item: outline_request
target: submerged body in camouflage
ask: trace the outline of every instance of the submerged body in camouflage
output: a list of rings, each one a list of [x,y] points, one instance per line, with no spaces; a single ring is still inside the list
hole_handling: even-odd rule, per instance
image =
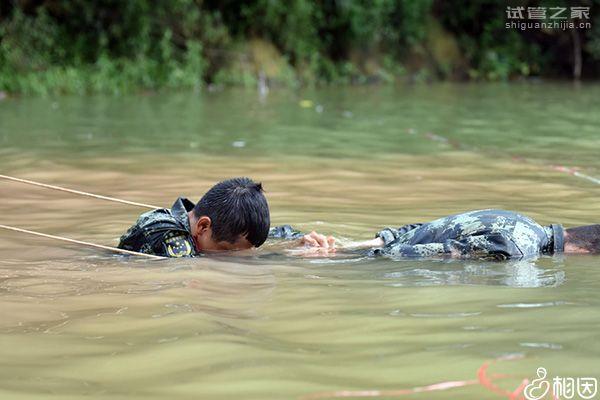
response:
[[[528,217],[511,211],[489,209],[474,211],[449,216],[426,223],[406,225],[397,229],[387,228],[377,233],[376,237],[382,238],[385,247],[373,250],[373,254],[394,257],[428,257],[445,256],[503,260],[504,259],[529,257],[538,255],[558,253],[564,251],[564,231],[561,225],[555,224],[543,227]]]
[[[445,217],[430,222],[405,225],[399,228],[386,228],[375,235],[383,240],[383,247],[372,249],[367,253],[372,256],[385,256],[395,258],[411,258],[452,257],[503,260],[508,259],[517,259],[546,254],[561,253],[564,249],[564,231],[561,225],[555,224],[543,227],[528,217],[511,211],[488,209],[468,212]],[[271,229],[271,237],[291,239],[301,237],[301,233],[286,225]]]

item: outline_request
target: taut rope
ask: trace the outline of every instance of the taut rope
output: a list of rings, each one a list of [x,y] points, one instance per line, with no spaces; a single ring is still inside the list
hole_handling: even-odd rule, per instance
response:
[[[113,247],[96,244],[78,240],[52,235],[42,233],[33,231],[0,224],[0,228],[17,232],[24,233],[51,239],[58,240],[75,244],[83,245],[100,249],[107,250],[124,254],[142,256],[153,259],[164,259],[165,257],[141,253]]]
[[[0,175],[0,179],[3,179],[12,181],[31,185],[50,189],[79,195],[84,196],[126,204],[135,206],[148,208],[153,209],[162,208],[157,206],[141,203],[95,194],[61,187],[53,185],[46,184],[33,181],[4,175]]]
[[[66,188],[13,177],[0,174],[0,179],[12,181],[49,189],[65,192],[88,197],[115,202],[130,205],[152,209],[156,209],[161,207],[152,205],[125,200]],[[59,236],[46,234],[29,230],[19,228],[5,225],[0,225],[1,229],[9,230],[17,232],[30,234],[46,238],[87,246],[119,253],[146,257],[153,259],[164,259],[164,257],[136,252],[122,249],[114,247],[101,245],[73,239]]]

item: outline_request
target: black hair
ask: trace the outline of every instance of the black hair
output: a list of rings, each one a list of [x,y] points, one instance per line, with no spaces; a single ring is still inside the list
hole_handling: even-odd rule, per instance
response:
[[[266,241],[270,225],[270,215],[267,201],[263,193],[262,184],[245,177],[239,177],[220,182],[213,186],[200,200],[194,208],[195,217],[208,216],[212,221],[212,238],[217,241],[226,241],[233,244],[243,235],[253,246],[258,247]]]
[[[569,228],[566,230],[567,234],[567,239],[569,243],[593,253],[600,253],[600,224],[594,224],[596,225],[591,225]]]

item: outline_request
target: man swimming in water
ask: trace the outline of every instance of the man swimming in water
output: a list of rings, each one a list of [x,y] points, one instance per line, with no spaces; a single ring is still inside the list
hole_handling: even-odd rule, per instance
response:
[[[260,183],[256,183],[248,178],[234,178],[216,184],[196,204],[185,198],[178,198],[170,209],[159,209],[143,213],[120,239],[118,248],[166,257],[184,257],[213,252],[243,250],[261,246],[266,240],[269,234],[270,222],[269,208]],[[296,236],[300,245],[333,246],[333,238],[321,240],[322,235],[314,233]]]
[[[600,224],[570,228],[565,230],[560,224],[542,226],[526,216],[510,211],[489,209],[469,212],[444,217],[431,222],[406,225],[399,228],[387,228],[377,233],[375,239],[356,243],[346,247],[355,249],[369,248],[372,255],[380,255],[396,258],[416,258],[443,257],[505,260],[511,258],[525,258],[543,254],[550,255],[561,253],[600,253]],[[300,234],[288,226],[272,228],[271,236],[286,238],[300,237]],[[331,240],[316,234],[317,246],[326,250]]]
[[[235,178],[215,184],[196,204],[184,198],[179,198],[170,209],[159,209],[142,214],[134,225],[121,238],[118,248],[169,257],[192,256],[208,252],[243,250],[261,246],[269,238],[296,239],[298,245],[316,250],[323,254],[336,251],[336,239],[313,232],[305,235],[287,225],[271,228],[268,204],[260,185],[247,178]],[[564,229],[559,223],[544,227],[527,217],[514,212],[501,210],[482,210],[448,216],[428,223],[406,225],[399,228],[387,228],[377,233],[375,239],[344,246],[344,250],[369,249],[371,254],[393,257],[442,257],[503,259],[528,257],[541,254],[572,253],[600,253],[600,224]]]

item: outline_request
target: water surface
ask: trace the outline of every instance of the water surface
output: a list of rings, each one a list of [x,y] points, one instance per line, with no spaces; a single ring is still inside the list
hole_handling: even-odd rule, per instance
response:
[[[599,376],[600,257],[567,256],[500,263],[465,261],[368,259],[363,257],[302,258],[274,252],[279,248],[271,243],[252,257],[225,257],[153,262],[120,257],[9,232],[0,232],[0,398],[18,399],[88,398],[99,399],[293,399],[336,390],[397,390],[447,381],[477,379],[477,372],[487,361],[509,355],[515,359],[490,364],[490,373],[509,373],[511,377],[494,382],[510,392],[543,365],[551,376]],[[252,91],[229,90],[220,92],[113,97],[11,99],[0,102],[0,173],[167,207],[181,194],[196,201],[215,181],[245,174],[264,182],[274,221],[353,239],[369,238],[383,226],[420,222],[469,209],[502,208],[522,211],[544,224],[559,222],[569,226],[600,221],[599,185],[586,177],[600,178],[600,87],[545,84],[509,85],[442,85],[409,87],[325,89],[301,92],[273,91],[263,100]],[[0,181],[0,223],[113,246],[142,209]],[[407,397],[488,399],[502,398],[482,385],[469,386]],[[575,166],[582,175],[569,174]]]

